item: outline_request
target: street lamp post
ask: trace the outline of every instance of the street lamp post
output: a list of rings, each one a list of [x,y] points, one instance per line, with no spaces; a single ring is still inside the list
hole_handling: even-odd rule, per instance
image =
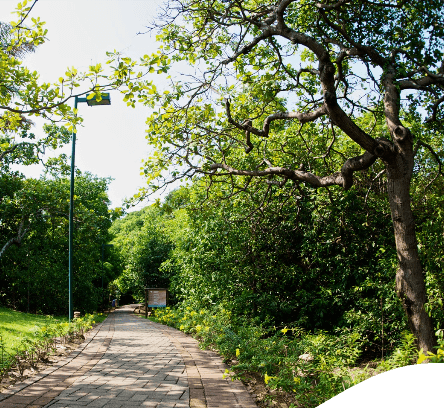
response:
[[[72,136],[72,146],[71,165],[70,188],[70,196],[69,219],[69,284],[68,282],[69,290],[69,321],[73,320],[73,305],[72,286],[73,264],[73,225],[74,203],[74,190],[75,168],[75,155],[76,133],[74,130]],[[101,95],[102,99],[97,101],[96,97],[91,98],[87,95],[86,97],[75,97],[74,106],[75,110],[77,110],[78,103],[85,102],[90,106],[109,105],[111,104],[109,92]]]

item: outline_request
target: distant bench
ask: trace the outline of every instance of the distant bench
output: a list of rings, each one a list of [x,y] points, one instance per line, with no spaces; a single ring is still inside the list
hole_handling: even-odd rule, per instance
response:
[[[145,306],[142,304],[138,305],[137,305],[133,312],[133,313],[138,314],[145,314]],[[148,316],[151,316],[152,314],[152,312],[149,307],[148,310]]]

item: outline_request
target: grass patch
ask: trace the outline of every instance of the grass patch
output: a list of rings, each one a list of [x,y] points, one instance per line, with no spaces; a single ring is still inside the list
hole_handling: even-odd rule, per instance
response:
[[[59,323],[68,322],[68,319],[63,317],[56,317],[23,313],[0,307],[0,336],[2,343],[3,341],[4,352],[8,353],[12,353],[17,344],[26,339],[30,340],[34,338],[36,330],[41,330],[44,326],[53,325]]]
[[[90,329],[94,324],[99,323],[106,318],[106,314],[98,313],[84,316],[69,323],[67,317],[56,317],[23,313],[0,307],[0,377],[8,371],[11,367],[16,366],[21,373],[26,367],[35,365],[40,361],[44,361],[50,353],[56,349],[56,338],[60,341],[67,342],[74,337],[83,337],[84,333]]]

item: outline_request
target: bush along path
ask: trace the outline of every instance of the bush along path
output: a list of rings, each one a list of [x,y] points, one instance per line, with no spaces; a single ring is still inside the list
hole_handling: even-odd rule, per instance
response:
[[[157,309],[152,319],[160,323],[172,326],[199,339],[201,347],[215,349],[231,367],[224,372],[227,378],[240,379],[249,386],[251,392],[255,395],[257,404],[262,407],[275,406],[292,408],[301,406],[309,408],[318,406],[343,391],[362,381],[382,372],[412,364],[420,363],[425,359],[435,362],[444,362],[444,343],[442,331],[437,332],[439,346],[436,352],[426,354],[417,351],[412,334],[406,332],[399,346],[385,359],[365,361],[361,358],[362,349],[358,333],[344,331],[333,335],[323,331],[309,333],[298,327],[267,327],[252,320],[232,315],[230,311],[218,306],[211,310],[194,310],[190,307],[183,306],[176,309]]]
[[[106,315],[101,313],[95,314],[88,314],[81,318],[77,318],[71,323],[55,319],[50,316],[42,316],[30,315],[5,309],[1,309],[2,320],[0,326],[0,392],[4,392],[10,386],[34,376],[65,357],[84,342],[86,333],[91,330],[94,326],[105,319]]]

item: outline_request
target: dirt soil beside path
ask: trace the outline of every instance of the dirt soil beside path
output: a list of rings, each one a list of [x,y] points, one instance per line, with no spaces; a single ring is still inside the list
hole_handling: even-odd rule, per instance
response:
[[[298,406],[296,402],[292,396],[282,391],[276,390],[271,390],[265,386],[264,381],[262,376],[258,374],[251,373],[246,375],[242,382],[244,383],[247,389],[250,393],[254,399],[259,408],[265,408],[273,407],[280,408],[289,408],[292,402],[296,406]]]

